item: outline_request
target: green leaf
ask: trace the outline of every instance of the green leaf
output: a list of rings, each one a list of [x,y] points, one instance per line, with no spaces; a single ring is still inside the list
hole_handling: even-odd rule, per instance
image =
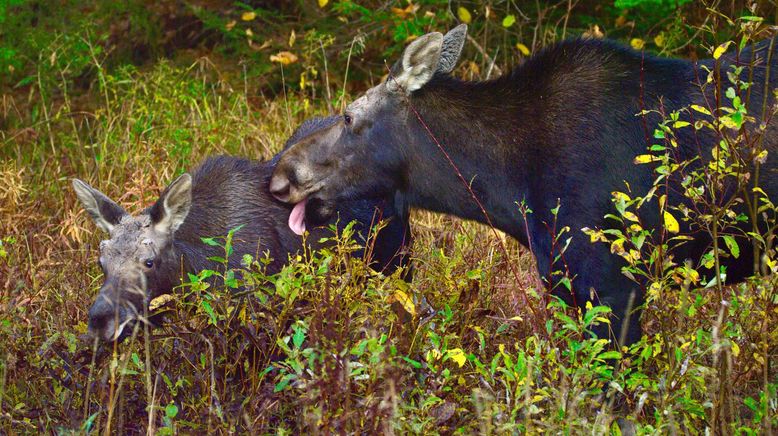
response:
[[[419,362],[415,360],[409,358],[405,356],[403,356],[402,359],[408,363],[414,368],[416,369],[420,369],[422,368],[422,364]]]
[[[280,391],[284,390],[295,377],[295,374],[287,374],[275,385],[274,389],[274,393],[280,392]]]
[[[295,326],[295,329],[294,327],[295,332],[292,339],[294,347],[298,349],[300,349],[304,340],[305,336],[305,332],[303,328],[301,327]]]
[[[165,411],[166,416],[171,419],[176,417],[178,413],[179,409],[176,405],[171,403],[166,406]]]
[[[204,243],[210,246],[221,246],[219,242],[214,238],[206,237],[202,237],[201,240]]]
[[[506,28],[508,28],[515,24],[516,20],[515,16],[513,15],[507,15],[502,21],[502,26]]]
[[[203,300],[202,302],[201,300],[201,306],[205,312],[209,315],[211,323],[214,325],[218,324],[217,323],[217,318],[215,313],[211,305],[208,301]]]
[[[604,360],[611,359],[619,359],[622,357],[620,352],[613,350],[609,351],[607,351],[599,355],[599,358]]]
[[[730,252],[735,259],[739,258],[740,252],[739,246],[738,246],[737,242],[733,236],[729,235],[724,235],[723,238],[726,245]]]

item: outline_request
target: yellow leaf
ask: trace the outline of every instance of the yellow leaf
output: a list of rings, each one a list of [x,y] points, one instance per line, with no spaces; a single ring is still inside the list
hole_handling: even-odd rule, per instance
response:
[[[290,48],[294,46],[296,39],[296,34],[294,30],[292,30],[288,41],[288,44]]]
[[[711,112],[706,108],[702,106],[698,105],[691,105],[691,108],[696,111],[707,115],[711,115]]]
[[[410,4],[405,8],[392,7],[391,10],[394,14],[400,18],[405,18],[415,13],[420,7],[419,5]]]
[[[401,290],[397,289],[394,293],[392,297],[392,301],[397,301],[408,313],[415,317],[416,315],[415,305],[414,304],[411,297]]]
[[[611,243],[610,252],[616,254],[620,254],[625,253],[624,244],[624,240],[622,239],[619,239],[615,240]]]
[[[637,38],[631,38],[630,43],[631,47],[636,50],[641,50],[644,48],[645,42],[643,39]]]
[[[657,282],[652,282],[649,288],[648,293],[651,298],[657,298],[661,289],[661,284]]]
[[[252,11],[249,11],[245,12],[241,15],[241,19],[244,21],[251,21],[255,19],[256,17],[256,13]]]
[[[728,41],[720,45],[714,50],[713,57],[714,59],[718,59],[726,52],[728,48],[732,41]]]
[[[459,348],[455,348],[447,350],[447,358],[453,360],[457,363],[460,368],[465,364],[467,358],[464,352]]]
[[[614,200],[619,201],[629,202],[630,201],[630,197],[626,194],[622,192],[618,191],[613,191],[612,194]]]
[[[175,298],[170,294],[164,294],[157,297],[150,301],[149,306],[149,312],[155,311],[166,304]]]
[[[635,157],[634,162],[634,164],[644,164],[652,162],[662,160],[658,157],[650,154],[643,154],[645,155],[640,155]]]
[[[88,329],[88,328],[87,324],[82,321],[81,321],[76,325],[75,329],[77,333],[83,334],[87,333]]]
[[[639,224],[635,223],[629,226],[629,231],[632,232],[636,233],[642,231],[643,229]]]
[[[298,58],[295,54],[287,51],[282,51],[278,53],[270,56],[270,61],[279,63],[283,65],[288,65],[297,62]]]
[[[665,228],[671,233],[678,233],[680,229],[678,221],[668,212],[664,211],[663,215]]]
[[[623,217],[631,221],[635,222],[639,222],[639,220],[637,216],[633,213],[629,211],[625,211],[623,214]]]
[[[677,129],[689,126],[690,124],[689,122],[685,121],[675,121],[673,124],[673,128],[676,129]]]
[[[457,11],[458,18],[459,18],[462,23],[468,24],[472,21],[472,17],[470,12],[465,8],[461,6],[460,6]]]
[[[516,46],[516,47],[524,56],[528,56],[530,55],[530,51],[528,47],[525,45],[521,43],[517,43]]]
[[[736,342],[732,341],[731,344],[732,352],[735,357],[738,357],[740,353],[740,349],[739,345]]]
[[[318,0],[318,4],[320,8],[323,8],[328,4],[329,0]]]
[[[654,38],[654,44],[658,47],[663,47],[665,43],[665,37],[664,33],[661,33],[655,37]]]

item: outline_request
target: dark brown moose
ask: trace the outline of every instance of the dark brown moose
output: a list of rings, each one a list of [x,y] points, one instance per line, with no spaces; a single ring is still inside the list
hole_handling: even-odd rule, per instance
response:
[[[220,156],[207,159],[191,173],[181,175],[164,190],[157,202],[137,216],[133,216],[103,194],[78,179],[73,179],[73,186],[80,201],[99,228],[111,236],[101,242],[99,262],[104,274],[104,282],[97,298],[89,311],[89,331],[94,336],[109,341],[126,337],[147,310],[149,302],[158,296],[172,291],[180,282],[181,272],[196,272],[206,268],[213,269],[218,266],[207,257],[223,255],[223,248],[205,245],[200,238],[224,236],[232,229],[242,226],[234,235],[234,255],[229,260],[229,267],[237,267],[244,254],[260,257],[267,251],[273,260],[268,266],[268,273],[278,272],[291,253],[299,252],[303,239],[291,230],[291,207],[275,200],[267,193],[273,162],[257,162],[235,157]],[[409,241],[407,210],[398,214],[393,194],[379,198],[364,198],[337,202],[336,207],[309,207],[306,216],[295,217],[299,227],[307,222],[311,241],[333,234],[322,227],[336,222],[341,228],[355,219],[357,232],[365,237],[369,228],[384,218],[390,222],[378,233],[371,248],[376,268],[391,271],[405,263],[404,248]],[[334,122],[332,118],[310,120],[302,125],[291,139],[290,143]]]
[[[564,41],[539,52],[505,76],[484,82],[461,81],[451,76],[467,36],[464,24],[444,35],[435,31],[411,42],[386,79],[349,105],[339,122],[299,141],[284,152],[271,179],[270,190],[280,200],[294,204],[315,200],[329,202],[366,194],[379,195],[399,190],[413,206],[492,224],[531,248],[548,285],[569,304],[590,302],[610,306],[615,316],[611,328],[601,326],[593,332],[600,337],[622,338],[622,323],[627,319],[624,342],[628,344],[640,339],[639,313],[630,314],[628,309],[642,307],[644,283],[632,281],[621,272],[625,262],[610,252],[606,244],[592,244],[581,228],[613,228],[615,223],[603,217],[613,210],[612,191],[625,191],[625,182],[640,196],[651,188],[654,176],[650,165],[634,165],[635,156],[647,153],[660,117],[653,113],[637,117],[643,110],[664,110],[666,114],[693,104],[708,108],[715,101],[712,84],[701,87],[716,63],[712,60],[696,62],[655,57],[606,40],[582,39]],[[778,137],[775,122],[770,122],[778,76],[778,53],[768,53],[773,44],[767,41],[745,48],[738,57],[730,53],[719,58],[722,79],[734,64],[755,66],[743,69],[744,80],[752,72],[747,111],[759,123],[767,122],[763,146],[769,152],[761,170],[761,186],[774,201],[778,198]],[[715,136],[691,129],[678,129],[679,158],[709,160]],[[711,246],[711,240],[682,221],[681,232],[696,236],[675,250],[676,260],[699,259]],[[755,268],[752,250],[745,238],[737,237],[741,247],[739,259],[725,259],[728,281],[740,280]],[[570,227],[572,239],[562,261],[557,261],[551,229],[559,202],[557,228]],[[658,230],[661,224],[657,206],[642,209],[643,228]],[[679,181],[672,181],[668,203],[681,203]],[[566,263],[572,283],[572,293],[558,284]],[[518,205],[522,203],[532,211],[525,222]],[[488,214],[488,220],[466,186],[470,187]]]

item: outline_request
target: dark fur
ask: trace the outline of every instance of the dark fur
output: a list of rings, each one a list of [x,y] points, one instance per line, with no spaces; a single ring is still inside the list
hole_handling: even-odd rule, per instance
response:
[[[267,252],[273,261],[267,266],[268,273],[278,272],[287,261],[289,255],[299,252],[302,247],[302,238],[289,230],[288,219],[292,207],[274,199],[268,193],[268,182],[276,161],[260,162],[229,156],[210,157],[190,173],[192,177],[191,205],[188,215],[173,236],[172,247],[160,247],[158,256],[154,260],[154,267],[145,271],[147,285],[146,296],[129,290],[138,283],[130,283],[119,274],[112,276],[106,271],[104,284],[98,297],[89,312],[91,330],[100,331],[119,314],[120,321],[133,312],[143,314],[142,306],[161,294],[169,293],[180,283],[181,271],[195,273],[204,269],[221,270],[221,266],[207,258],[215,256],[224,257],[224,248],[206,245],[201,238],[226,236],[230,230],[242,226],[234,235],[233,244],[234,252],[229,259],[229,268],[238,268],[244,253],[261,259]],[[316,247],[320,238],[334,236],[329,226],[335,223],[341,231],[349,222],[356,221],[357,241],[364,246],[374,241],[367,240],[371,227],[383,219],[389,222],[378,234],[370,251],[373,268],[390,273],[408,262],[406,250],[411,242],[407,208],[397,213],[395,195],[391,193],[383,197],[351,199],[329,205],[311,204],[305,222],[310,232],[307,241]],[[161,199],[166,197],[167,189],[155,204],[147,209],[131,224],[133,230],[127,234],[118,233],[113,238],[134,238],[116,246],[134,248],[139,229],[159,222],[164,212]],[[121,208],[98,192],[101,213],[115,226],[127,214]],[[295,133],[287,145],[333,122],[332,117],[305,122]],[[363,257],[365,249],[361,249],[354,255]],[[131,332],[130,328],[123,330],[122,338]]]
[[[552,267],[550,226],[554,219],[550,211],[561,201],[558,228],[569,226],[573,240],[564,256],[574,276],[575,301],[581,306],[590,299],[591,288],[598,292],[594,302],[610,306],[618,318],[612,325],[618,338],[631,291],[637,291],[636,305],[643,303],[639,287],[620,272],[624,262],[604,244],[592,244],[580,230],[585,227],[613,228],[615,223],[603,217],[612,210],[611,191],[625,191],[625,179],[637,195],[647,193],[654,176],[650,165],[633,165],[634,156],[646,153],[659,119],[656,115],[636,116],[642,109],[663,109],[667,113],[692,103],[708,106],[696,81],[704,81],[707,74],[701,67],[714,65],[711,60],[696,63],[650,56],[605,40],[583,39],[562,42],[544,50],[504,77],[487,82],[464,82],[445,75],[435,76],[428,84],[410,95],[387,95],[371,120],[354,120],[351,128],[342,122],[289,149],[278,165],[277,174],[292,173],[298,161],[338,165],[338,174],[312,196],[331,200],[337,197],[402,190],[410,205],[484,222],[484,216],[422,124],[416,118],[414,108],[454,162],[486,208],[494,225],[533,249],[541,275],[547,276]],[[761,119],[768,40],[740,53],[741,64],[756,63],[748,113]],[[768,162],[762,167],[761,186],[775,200],[778,196],[778,138],[774,121],[767,128],[764,145],[769,151]],[[683,157],[710,156],[712,136],[694,137],[691,128],[680,130]],[[728,281],[741,280],[752,268],[751,249],[743,239],[740,259],[728,262]],[[676,259],[698,258],[709,248],[710,240],[697,233],[696,240],[676,250]],[[640,210],[645,227],[656,229],[661,224],[654,203]],[[774,103],[772,91],[778,83],[778,53],[773,53],[767,107]],[[625,342],[632,343],[641,337],[637,314],[632,315]],[[531,210],[526,229],[516,203],[524,200]],[[723,56],[722,77],[735,58],[731,54]],[[671,205],[681,200],[677,194],[670,197]],[[561,295],[568,301],[574,300],[565,290]]]
[[[235,254],[231,260],[234,266],[238,265],[244,252],[256,256],[268,250],[273,261],[268,267],[269,273],[277,272],[286,263],[288,255],[297,252],[302,248],[301,237],[292,233],[287,224],[291,207],[274,199],[268,193],[267,184],[280,154],[267,163],[229,156],[209,157],[193,172],[192,205],[188,216],[175,236],[175,246],[183,255],[189,271],[197,271],[215,266],[206,257],[220,255],[221,248],[207,247],[199,238],[226,235],[230,229],[243,225],[235,238]],[[333,236],[328,226],[337,222],[339,230],[354,220],[360,243],[365,244],[369,229],[381,220],[389,220],[388,225],[377,235],[372,259],[376,269],[390,273],[398,267],[407,263],[405,248],[410,242],[410,230],[408,222],[408,211],[396,212],[394,195],[390,194],[380,198],[347,199],[334,206],[326,206],[325,213],[319,210],[325,206],[313,204],[307,208],[306,219],[310,232],[307,240],[314,243],[323,237]],[[302,138],[335,123],[340,117],[323,117],[306,120],[285,143],[285,149]],[[361,250],[356,256],[364,255]]]

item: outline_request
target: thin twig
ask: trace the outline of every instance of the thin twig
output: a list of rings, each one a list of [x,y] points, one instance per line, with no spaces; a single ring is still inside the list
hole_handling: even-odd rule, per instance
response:
[[[495,73],[499,76],[502,76],[502,71],[495,63],[494,59],[488,55],[482,46],[473,38],[469,35],[467,35],[467,40],[472,43],[475,47],[487,61],[491,64],[490,69],[494,69]]]

